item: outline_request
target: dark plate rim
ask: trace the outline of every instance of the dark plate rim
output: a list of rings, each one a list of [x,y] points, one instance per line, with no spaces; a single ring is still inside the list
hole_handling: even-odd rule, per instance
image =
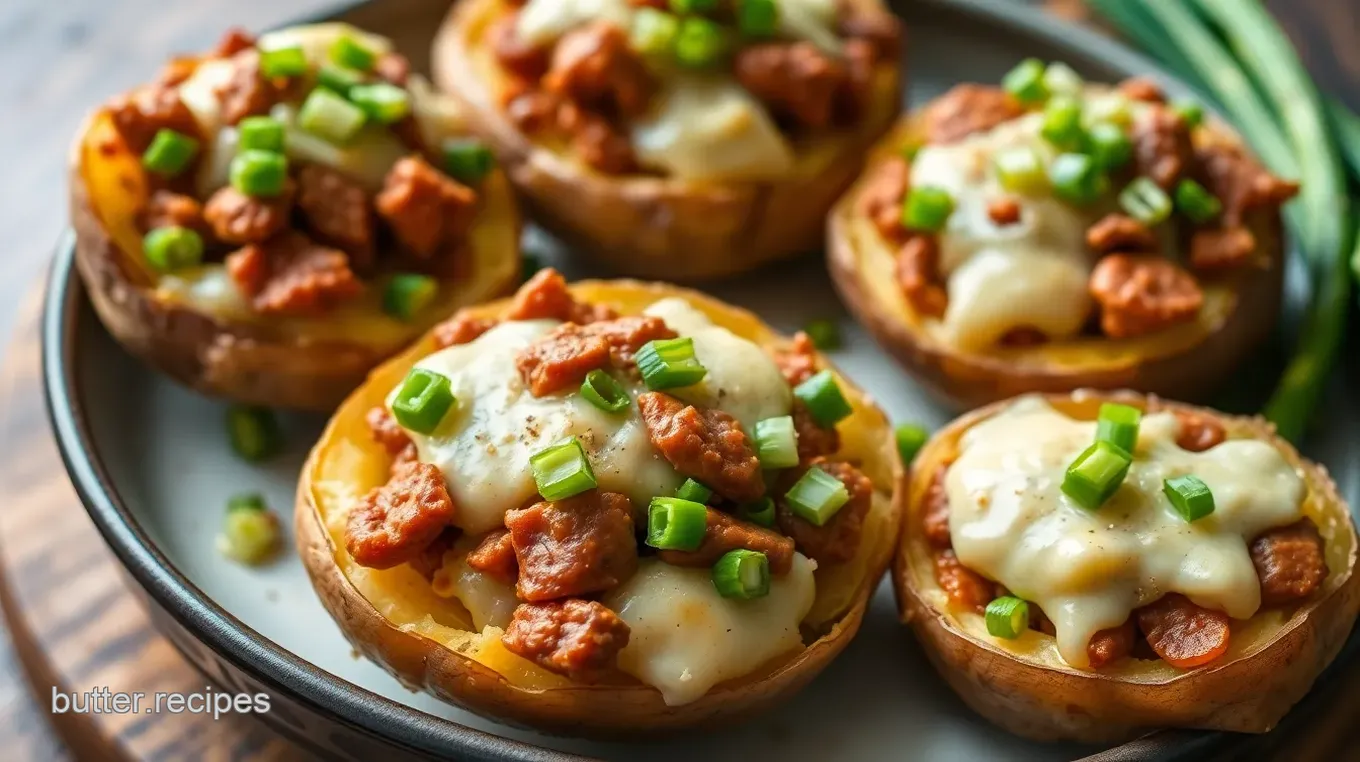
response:
[[[40,330],[45,407],[63,463],[82,503],[103,538],[132,577],[165,612],[228,663],[329,720],[418,754],[495,761],[571,762],[591,759],[505,738],[397,703],[316,667],[280,647],[228,613],[177,570],[155,546],[116,491],[108,471],[94,449],[88,416],[79,393],[75,340],[85,293],[75,269],[75,234],[68,229],[59,239],[46,287]],[[933,6],[975,18],[981,23],[1007,28],[1041,43],[1131,73],[1153,73],[1174,91],[1193,92],[1153,62],[1120,42],[1010,0],[914,0],[918,5]],[[1138,759],[1177,762],[1222,754],[1243,746],[1253,737],[1214,731],[1161,731],[1084,759],[1093,762]],[[295,24],[333,18],[373,1],[361,0],[339,3],[328,11],[289,22]],[[1354,636],[1328,672],[1360,651],[1360,639]]]

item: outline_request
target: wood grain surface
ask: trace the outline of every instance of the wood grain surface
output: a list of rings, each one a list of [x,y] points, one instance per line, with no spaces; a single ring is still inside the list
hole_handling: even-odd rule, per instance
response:
[[[93,104],[152,75],[170,52],[204,48],[230,23],[258,29],[326,8],[332,0],[0,0],[0,169],[0,230],[5,230],[4,277],[0,279],[0,337],[19,324],[0,379],[0,495],[0,603],[4,603],[10,638],[0,637],[0,760],[112,759],[295,760],[304,756],[255,722],[238,718],[214,721],[181,715],[51,715],[51,688],[189,692],[202,689],[203,681],[150,626],[76,499],[63,471],[42,412],[36,327],[37,297],[34,285],[65,222],[65,188],[61,177],[66,148],[79,120]],[[1269,0],[1322,87],[1360,109],[1360,3],[1355,0]],[[1278,760],[1340,760],[1360,757],[1360,740],[1354,736],[1360,678],[1334,687],[1338,708],[1286,737],[1266,737],[1258,747]],[[1069,17],[1082,16],[1080,0],[1047,0],[1051,11]],[[28,667],[32,691],[19,665]],[[448,0],[417,0],[442,5]]]

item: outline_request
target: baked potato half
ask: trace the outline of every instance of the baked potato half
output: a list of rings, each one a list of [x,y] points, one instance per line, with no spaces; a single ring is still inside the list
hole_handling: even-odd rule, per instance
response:
[[[440,171],[443,142],[467,134],[459,109],[409,70],[387,40],[341,24],[322,24],[270,32],[257,40],[235,30],[209,55],[172,60],[158,81],[118,97],[93,112],[79,131],[70,158],[70,214],[76,234],[77,265],[97,313],[112,335],[133,354],[190,387],[249,404],[331,411],[376,365],[461,306],[506,293],[519,281],[519,214],[505,173],[493,168],[465,186]],[[388,98],[384,117],[367,117],[339,96],[324,100],[330,115],[305,115],[309,97],[328,88],[317,84],[319,67],[329,67],[369,89],[369,104]],[[341,39],[352,42],[375,71],[334,68],[327,52]],[[448,227],[431,235],[412,211],[421,203],[448,213]],[[265,49],[297,54],[268,65],[293,65],[291,76],[265,76]],[[357,112],[359,131],[322,137],[328,118],[352,127]],[[400,231],[376,205],[390,191],[388,211],[409,216]],[[396,188],[394,169],[403,163],[414,169],[412,184]],[[249,152],[256,161],[239,168],[236,160]],[[177,233],[152,243],[166,229]]]
[[[818,248],[826,212],[858,173],[865,152],[890,126],[901,99],[898,24],[879,0],[800,0],[771,5],[771,36],[739,34],[700,15],[684,19],[622,0],[593,4],[539,0],[526,4],[496,0],[456,2],[436,40],[433,55],[434,81],[466,106],[473,128],[493,145],[510,178],[539,220],[584,253],[626,275],[692,281],[739,273],[776,259]],[[678,37],[700,41],[706,60],[676,64],[667,48]],[[734,71],[746,61],[741,87],[722,66],[728,44],[736,45]],[[606,62],[578,77],[592,59]],[[593,81],[606,68],[602,85]]]
[[[1263,419],[1233,416],[1133,393],[1082,390],[1070,395],[1031,396],[991,405],[957,419],[934,435],[912,463],[902,541],[892,575],[903,621],[910,626],[938,672],[973,710],[1010,732],[1041,740],[1119,741],[1159,727],[1176,727],[1258,733],[1269,731],[1306,692],[1343,646],[1360,608],[1360,585],[1355,574],[1357,539],[1350,511],[1324,467],[1307,461]],[[1154,565],[1180,535],[1195,546],[1120,608],[1130,619],[1120,626],[1072,639],[1084,667],[1072,667],[1060,621],[1056,629],[1030,602],[1030,628],[995,636],[988,618],[967,602],[955,565],[975,563],[979,526],[968,512],[991,497],[998,517],[1015,504],[1003,496],[1004,479],[1021,471],[996,467],[984,481],[975,459],[957,477],[979,488],[974,496],[961,498],[954,472],[967,451],[1005,438],[1004,417],[1030,413],[1028,445],[1012,464],[1041,462],[1056,426],[1073,426],[1079,435],[1089,435],[1106,402],[1144,410],[1133,468],[1113,498],[1090,515],[1092,546],[1118,544],[1117,527],[1134,527],[1152,549],[1132,552],[1144,566]],[[1047,568],[1068,568],[1072,589],[1054,594],[1042,572],[1027,581],[1015,577],[1019,565],[995,578],[963,569],[980,586],[1009,582],[1016,588],[984,593],[1047,599],[1056,621],[1067,614],[1054,602],[1067,596],[1077,614],[1102,606],[1128,567],[1116,560],[1098,569],[1097,554],[1071,552],[1087,533],[1088,515],[1064,496],[1049,511],[1073,527],[1055,535]],[[1212,489],[1217,513],[1190,521],[1158,493],[1162,477],[1184,476],[1190,470]],[[1038,524],[1015,525],[1005,540],[1014,548],[1038,541]],[[1271,475],[1278,481],[1246,495],[1258,482],[1229,483],[1233,473],[1248,479]],[[1160,503],[1134,508],[1137,489]],[[1238,587],[1239,601],[1220,594],[1217,583]],[[1212,609],[1221,603],[1241,609],[1229,615]],[[949,512],[941,538],[940,498]],[[1280,576],[1298,572],[1290,586]],[[1157,535],[1158,520],[1170,534]],[[1284,493],[1299,501],[1275,499]]]
[[[663,467],[661,482],[674,484],[662,456],[653,452],[629,467],[619,467],[614,447],[634,424],[593,419],[581,435],[600,486],[562,502],[541,500],[518,458],[516,434],[471,433],[497,461],[477,487],[470,472],[444,471],[458,511],[459,531],[447,532],[421,555],[373,560],[371,535],[358,539],[355,514],[392,478],[404,444],[381,445],[383,407],[413,367],[475,367],[482,383],[497,373],[477,357],[517,342],[514,332],[548,330],[538,322],[504,321],[480,342],[450,347],[457,361],[443,365],[436,347],[468,339],[506,314],[526,314],[523,305],[562,301],[524,296],[560,276],[550,273],[527,284],[518,298],[471,308],[376,371],[338,410],[306,462],[299,486],[295,518],[297,545],[318,595],[356,649],[410,686],[483,715],[549,732],[600,737],[641,736],[685,727],[733,722],[786,698],[818,674],[855,636],[872,592],[891,557],[902,508],[894,487],[903,477],[886,416],[860,391],[835,374],[852,411],[835,427],[838,442],[819,451],[854,471],[864,487],[836,535],[847,529],[855,538],[839,549],[808,549],[801,534],[790,572],[780,571],[795,543],[780,537],[787,515],[771,530],[754,525],[755,516],[727,503],[725,519],[709,506],[709,521],[764,540],[774,574],[767,598],[737,601],[716,597],[706,568],[682,568],[684,553],[635,545],[632,531],[594,535],[589,548],[615,547],[600,559],[562,564],[577,571],[615,569],[589,601],[566,599],[566,606],[590,607],[616,627],[611,608],[632,628],[628,646],[579,672],[569,667],[591,659],[548,648],[564,633],[547,626],[533,646],[517,635],[522,612],[580,582],[555,579],[552,592],[542,594],[543,568],[535,553],[545,545],[574,559],[570,538],[580,525],[547,538],[525,527],[558,510],[601,510],[629,499],[608,491],[637,492],[629,480]],[[741,352],[793,353],[808,371],[826,362],[805,346],[796,347],[750,314],[701,294],[668,285],[622,280],[572,284],[569,298],[597,317],[622,315],[624,322],[661,303],[671,326],[683,323]],[[501,565],[484,561],[502,539],[516,587],[502,586],[494,606],[464,585],[473,571]],[[706,496],[687,482],[676,496],[713,505],[734,489],[715,473]],[[697,351],[710,370],[705,384],[725,385],[713,344],[696,337]],[[484,513],[477,507],[489,490],[510,491],[513,510]],[[639,517],[640,499],[632,497],[637,525],[653,544],[658,497]],[[477,401],[465,419],[495,432],[497,414]],[[537,428],[558,426],[568,415],[535,414],[524,438],[547,436]],[[420,461],[440,461],[438,440],[413,435]],[[576,404],[575,386],[534,400],[533,404]],[[725,640],[738,639],[755,653],[734,667]],[[656,669],[652,657],[668,649],[680,669]],[[778,606],[783,625],[753,628],[751,617],[772,616]],[[619,635],[603,626],[586,651]],[[465,379],[453,378],[458,407],[466,404]],[[687,590],[680,598],[648,597],[647,590]],[[646,398],[646,389],[623,373],[623,384]],[[745,367],[753,385],[770,370]],[[789,590],[807,596],[789,612]],[[618,517],[593,519],[594,528],[622,522]],[[481,456],[464,450],[463,465]],[[803,552],[829,560],[812,563]],[[509,392],[523,403],[527,391]]]
[[[1022,102],[1002,88],[963,85],[904,118],[872,153],[867,171],[830,214],[826,252],[833,282],[850,311],[900,363],[936,396],[960,411],[1025,392],[1064,392],[1079,388],[1132,389],[1196,402],[1218,387],[1270,333],[1281,308],[1284,252],[1279,207],[1298,187],[1271,176],[1254,161],[1230,127],[1177,104],[1168,104],[1152,83],[1134,79],[1116,89],[1077,82],[1064,95],[1054,88],[1047,104]]]

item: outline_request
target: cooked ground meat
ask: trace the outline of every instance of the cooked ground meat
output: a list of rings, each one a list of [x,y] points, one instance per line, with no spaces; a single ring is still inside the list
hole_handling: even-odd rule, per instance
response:
[[[1199,271],[1213,271],[1235,268],[1249,263],[1255,254],[1257,242],[1254,235],[1245,226],[1205,228],[1192,232],[1189,246],[1189,261],[1192,268]]]
[[[530,44],[520,37],[517,30],[518,12],[501,16],[488,27],[486,34],[487,43],[501,66],[511,73],[526,80],[536,82],[547,72],[551,57],[551,49],[545,46]]]
[[[1122,82],[1117,88],[1118,92],[1131,99],[1151,103],[1162,104],[1166,102],[1165,94],[1158,83],[1147,77],[1133,77]]]
[[[1262,605],[1269,606],[1287,604],[1308,598],[1322,585],[1328,573],[1324,543],[1312,519],[1304,518],[1294,524],[1270,530],[1257,537],[1250,546],[1250,552],[1260,580]]]
[[[231,60],[233,72],[230,78],[216,88],[215,93],[221,106],[221,117],[225,125],[236,125],[247,116],[264,115],[282,99],[283,92],[260,72],[258,51],[248,50],[233,56]]]
[[[1241,147],[1218,143],[1197,148],[1193,154],[1199,168],[1198,174],[1205,187],[1224,204],[1222,220],[1225,227],[1234,227],[1242,224],[1250,211],[1275,210],[1295,196],[1300,189],[1297,183],[1278,178],[1265,169]]]
[[[507,320],[522,320],[549,319],[584,324],[618,317],[615,311],[606,306],[577,302],[572,296],[562,275],[551,267],[539,271],[518,290],[511,307],[506,316]]]
[[[1203,452],[1227,440],[1226,430],[1218,420],[1208,415],[1179,410],[1174,412],[1179,424],[1179,430],[1177,438],[1177,445],[1185,450],[1193,452]]]
[[[940,549],[952,548],[952,538],[949,521],[949,508],[948,495],[945,483],[949,465],[942,464],[937,468],[923,499],[922,512],[923,533],[928,543],[933,547]]]
[[[812,416],[805,403],[795,398],[792,406],[791,413],[797,438],[797,450],[800,462],[807,462],[817,457],[831,455],[840,450],[840,436],[835,427],[822,427]]]
[[[481,318],[460,310],[454,317],[439,324],[434,328],[433,333],[436,347],[440,349],[468,343],[476,339],[496,325],[497,321],[493,319]]]
[[[974,84],[962,84],[955,87],[930,105],[922,116],[925,134],[930,143],[944,144],[956,142],[976,132],[985,131],[1021,115],[1025,111],[1020,103],[999,87]]]
[[[213,50],[209,53],[209,57],[216,58],[228,58],[243,50],[254,47],[256,43],[255,38],[247,31],[240,27],[231,27],[225,32]]]
[[[725,497],[738,503],[751,502],[759,499],[765,494],[765,485],[759,462],[752,444],[735,418],[719,410],[700,410],[662,392],[647,392],[637,396],[637,403],[653,445],[680,473],[693,478]]]
[[[516,608],[502,641],[508,650],[547,669],[574,679],[588,678],[593,674],[615,666],[617,653],[628,644],[630,629],[613,611],[595,601],[569,599],[545,603],[523,603]]]
[[[364,567],[382,569],[389,568],[413,559],[451,525],[457,513],[447,490],[443,475],[437,467],[426,463],[410,462],[395,469],[389,482],[372,490],[353,507],[349,516],[346,532],[346,547],[355,562]]]
[[[297,175],[298,189],[297,203],[310,230],[319,240],[349,253],[352,267],[361,270],[372,267],[374,254],[374,222],[368,194],[361,185],[335,170],[319,164],[305,164]]]
[[[169,129],[197,138],[201,137],[197,122],[193,114],[183,103],[174,87],[161,84],[138,89],[131,94],[114,98],[108,106],[113,124],[131,152],[140,155],[148,148],[159,129]]]
[[[815,345],[806,332],[798,331],[787,349],[775,350],[773,358],[789,386],[798,386],[819,371]]]
[[[939,243],[934,236],[917,234],[910,237],[898,252],[896,272],[899,285],[908,304],[921,316],[938,318],[944,315],[948,305],[948,297],[939,268]]]
[[[520,350],[516,357],[516,366],[524,382],[534,396],[539,397],[567,388],[577,388],[590,371],[608,365],[610,360],[610,345],[603,337],[585,333],[582,326],[567,322],[540,339]]]
[[[515,584],[518,576],[518,562],[511,535],[509,530],[495,530],[484,537],[479,543],[466,557],[466,563],[471,568],[484,573],[506,584]]]
[[[374,65],[374,73],[385,82],[401,87],[407,86],[411,70],[411,65],[408,59],[403,55],[394,51],[389,51],[378,56]]]
[[[265,314],[313,314],[355,297],[362,291],[362,285],[350,268],[345,253],[315,243],[301,233],[286,230],[263,243],[248,245],[227,256],[226,264],[229,274],[257,312]]]
[[[1091,669],[1099,669],[1127,657],[1132,651],[1136,633],[1133,618],[1131,616],[1123,625],[1098,631],[1089,642],[1087,651]]]
[[[1152,333],[1195,318],[1203,303],[1203,294],[1194,277],[1172,261],[1156,256],[1132,256],[1121,254],[1112,254],[1104,257],[1093,270],[1089,283],[1089,291],[1101,308],[1100,324],[1104,333],[1113,338],[1125,338]]]
[[[578,109],[569,106],[561,96],[528,86],[521,86],[510,90],[505,99],[505,112],[507,117],[524,132],[529,134],[542,133],[558,133],[569,134],[569,128],[577,118]]]
[[[549,68],[541,81],[548,91],[560,94],[587,109],[608,117],[632,117],[645,113],[655,86],[644,62],[630,46],[626,32],[608,21],[599,20],[569,31],[560,38],[553,51]]]
[[[1165,190],[1172,190],[1178,181],[1188,173],[1194,162],[1194,152],[1189,127],[1183,118],[1170,108],[1152,107],[1135,118],[1130,135],[1134,145],[1134,163],[1138,174],[1150,178]]]
[[[191,196],[164,190],[157,190],[150,195],[146,207],[141,213],[140,220],[143,229],[149,230],[161,227],[176,226],[192,229],[206,236],[209,232],[204,216],[203,208],[199,201]]]
[[[885,240],[898,245],[905,243],[908,235],[902,221],[902,206],[908,190],[910,174],[910,165],[904,158],[894,157],[874,170],[870,180],[859,200],[860,210],[872,223]]]
[[[383,188],[374,201],[380,216],[387,221],[398,241],[419,258],[427,260],[454,253],[473,223],[477,199],[476,193],[436,169],[421,157],[412,155],[397,161],[385,178]]]
[[[1048,337],[1040,330],[1031,326],[1020,326],[1009,330],[1001,336],[997,343],[1004,347],[1023,347],[1040,345],[1048,341]]]
[[[1230,632],[1229,618],[1224,614],[1197,606],[1183,595],[1172,593],[1137,611],[1138,624],[1149,644],[1159,657],[1176,667],[1188,669],[1204,665],[1221,656],[1228,648]]]
[[[257,197],[246,195],[230,185],[218,189],[208,200],[203,210],[204,217],[216,238],[226,243],[239,245],[263,242],[288,227],[296,186],[290,179],[285,185],[283,192],[274,197]]]
[[[571,123],[570,135],[573,148],[579,157],[590,166],[607,174],[625,174],[637,169],[637,161],[631,140],[625,133],[603,118],[589,113],[581,113]]]
[[[445,554],[452,549],[461,534],[460,530],[455,527],[447,527],[428,545],[407,562],[409,566],[426,579],[432,581],[439,570],[443,568]]]
[[[875,62],[895,60],[901,52],[903,33],[902,25],[898,18],[890,13],[871,10],[858,6],[843,6],[840,21],[840,33],[848,39],[847,44],[860,41],[869,43],[875,55]]]
[[[812,42],[770,42],[744,46],[733,58],[733,73],[738,82],[751,94],[763,103],[778,120],[801,127],[816,129],[825,128],[832,123],[838,96],[849,83],[849,72],[842,62],[824,53]]]
[[[386,406],[378,405],[369,410],[365,418],[366,423],[373,439],[383,447],[391,457],[395,459],[394,466],[404,462],[417,460],[416,447],[405,429],[401,427]]]
[[[553,502],[542,501],[525,508],[507,511],[505,521],[518,563],[517,595],[523,601],[543,601],[605,591],[623,582],[636,571],[638,562],[631,501],[621,494],[592,490],[570,498]]]
[[[743,549],[764,553],[768,557],[771,573],[777,575],[786,574],[791,568],[795,544],[793,540],[768,529],[735,518],[721,511],[709,507],[707,511],[707,524],[704,538],[700,547],[693,551],[661,550],[658,556],[665,562],[680,566],[710,568],[722,556],[729,551]]]
[[[993,583],[962,564],[952,549],[938,551],[934,556],[936,580],[953,604],[982,613],[995,595],[996,587]]]
[[[863,530],[863,522],[872,505],[873,487],[871,480],[853,465],[843,462],[830,462],[819,459],[813,461],[809,467],[819,468],[842,482],[848,490],[849,499],[825,525],[819,527],[795,515],[783,497],[788,487],[780,490],[775,504],[778,527],[794,541],[799,551],[820,563],[828,564],[843,563],[853,558],[859,547]],[[800,467],[786,475],[786,485],[790,486],[807,470]]]
[[[1100,254],[1118,253],[1154,253],[1160,248],[1156,234],[1143,223],[1120,213],[1110,213],[1089,228],[1086,234],[1087,247]]]
[[[992,199],[988,202],[987,211],[990,220],[997,226],[1007,226],[1017,224],[1022,220],[1022,209],[1017,199],[1007,196]]]

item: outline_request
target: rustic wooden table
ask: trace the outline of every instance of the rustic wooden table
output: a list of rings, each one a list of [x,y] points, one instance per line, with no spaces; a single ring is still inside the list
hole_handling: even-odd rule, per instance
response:
[[[179,718],[153,726],[134,722],[57,720],[50,715],[50,686],[69,668],[90,685],[123,684],[124,689],[157,690],[195,690],[200,680],[167,644],[153,635],[125,590],[61,474],[36,397],[38,371],[33,318],[36,313],[35,286],[67,214],[63,168],[66,146],[81,117],[92,104],[155,73],[168,52],[203,49],[230,23],[258,29],[325,8],[335,0],[194,0],[169,4],[161,0],[1,0],[0,9],[0,155],[0,230],[5,231],[4,277],[0,279],[0,337],[19,327],[0,382],[0,404],[8,403],[3,422],[4,458],[0,458],[0,542],[6,543],[3,572],[14,588],[5,605],[36,613],[33,622],[0,641],[0,758],[22,760],[134,758],[177,759],[298,759],[297,753],[264,729],[242,721],[215,723]],[[1352,0],[1269,0],[1322,87],[1360,109],[1360,4]],[[1359,753],[1342,732],[1352,720],[1342,712],[1280,755],[1280,759],[1352,759]],[[1081,0],[1047,0],[1059,15],[1081,16]],[[56,638],[65,642],[59,647],[80,656],[55,663],[42,659]],[[73,545],[94,547],[94,560],[73,553]],[[29,665],[37,691],[32,691],[19,665]],[[43,545],[18,547],[29,536],[41,536]],[[399,0],[443,4],[449,0]]]

